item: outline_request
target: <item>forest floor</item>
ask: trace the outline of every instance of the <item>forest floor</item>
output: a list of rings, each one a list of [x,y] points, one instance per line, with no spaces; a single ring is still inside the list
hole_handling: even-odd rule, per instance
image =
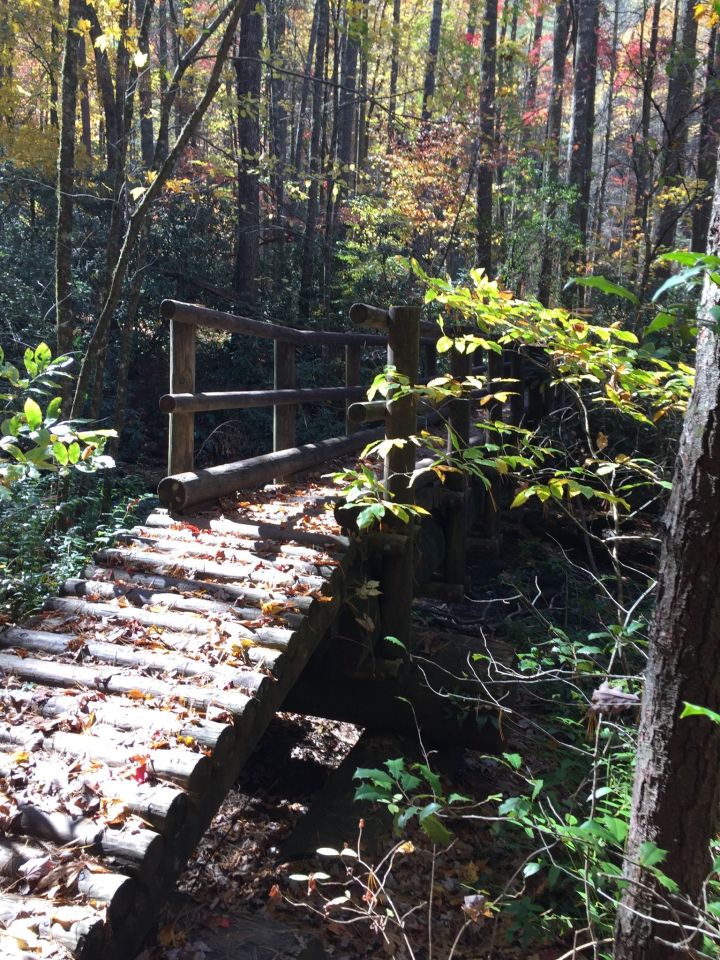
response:
[[[389,736],[372,736],[349,724],[283,714],[277,715],[216,818],[160,919],[155,944],[142,953],[142,960],[348,960],[379,957],[449,960],[553,960],[567,950],[567,943],[537,939],[521,910],[494,915],[475,894],[479,892],[491,902],[509,889],[538,913],[542,911],[543,883],[536,878],[517,879],[524,855],[523,843],[499,837],[493,821],[461,816],[447,823],[454,835],[451,844],[434,846],[413,820],[400,837],[392,835],[391,825],[372,804],[353,802],[352,772],[359,766],[382,766],[385,760],[411,754],[418,747]],[[415,612],[416,651],[432,660],[442,646],[454,640],[467,650],[470,672],[473,652],[488,649],[488,639],[511,639],[524,603],[503,573],[517,561],[504,547],[501,555],[477,557],[472,572],[473,590],[463,603],[417,600]],[[441,774],[445,796],[455,792],[476,801],[492,796],[513,796],[522,786],[511,768],[478,751],[446,747],[429,755],[430,765]],[[315,853],[317,847],[357,848],[360,817],[365,821],[362,849],[365,861],[377,868],[365,889],[365,916],[341,917],[336,907],[325,911],[314,882],[291,880],[290,876],[328,870],[336,884],[326,897],[338,896],[351,882],[336,857],[337,868]],[[551,757],[558,744],[539,727],[513,691],[512,709],[503,716],[502,751],[537,758],[538,769]],[[374,884],[382,857],[401,841],[408,841],[396,855],[382,891]],[[397,926],[387,919],[388,901],[400,912],[411,911],[405,923],[406,944]],[[496,813],[498,803],[475,808],[475,813]],[[454,939],[469,919],[458,943]]]

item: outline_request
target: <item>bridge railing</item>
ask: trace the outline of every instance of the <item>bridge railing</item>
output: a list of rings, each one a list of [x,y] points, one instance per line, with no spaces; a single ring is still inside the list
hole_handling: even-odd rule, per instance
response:
[[[356,323],[377,328],[377,333],[341,331],[302,330],[230,314],[174,300],[162,301],[161,316],[170,322],[170,391],[160,399],[160,409],[169,415],[168,476],[158,485],[161,503],[179,511],[194,504],[318,465],[361,448],[371,440],[383,437],[388,424],[392,436],[404,436],[408,433],[392,433],[392,424],[400,418],[403,432],[409,424],[402,419],[403,403],[398,404],[385,429],[362,430],[347,414],[351,402],[365,396],[366,389],[361,383],[361,353],[364,347],[387,346],[393,337],[390,319],[394,311],[410,311],[416,339],[422,326],[429,371],[439,330],[434,324],[420,324],[418,307],[383,309],[357,303],[350,314]],[[274,381],[272,389],[197,392],[195,371],[196,335],[198,327],[223,331],[237,335],[273,340],[274,344]],[[273,406],[273,453],[196,471],[194,457],[195,413],[211,411],[255,408]],[[345,386],[297,389],[295,369],[296,349],[302,346],[334,346],[345,350]],[[346,435],[296,447],[296,414],[299,403],[344,402],[346,406]],[[395,345],[395,353],[403,351],[407,339],[404,333]],[[417,381],[417,363],[410,379]],[[394,465],[390,468],[393,475],[400,473]],[[405,366],[401,358],[397,368]]]

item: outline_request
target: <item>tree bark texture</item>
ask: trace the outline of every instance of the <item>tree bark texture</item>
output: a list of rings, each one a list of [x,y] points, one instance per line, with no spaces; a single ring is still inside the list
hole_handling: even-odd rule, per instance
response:
[[[314,74],[316,81],[313,85],[312,127],[310,149],[309,173],[310,179],[305,226],[302,250],[300,288],[299,300],[301,316],[307,318],[310,313],[313,285],[316,228],[319,205],[319,180],[321,169],[320,149],[321,145],[324,92],[322,82],[325,71],[325,59],[328,28],[328,0],[316,0],[317,8],[317,28],[316,51]]]
[[[498,0],[486,0],[483,19],[482,72],[482,82],[480,106],[479,151],[476,203],[477,224],[476,245],[476,265],[485,269],[488,275],[492,275],[492,238],[493,200],[492,191],[495,161],[495,105],[496,91],[495,86],[498,8]]]
[[[668,852],[660,868],[678,884],[681,894],[697,904],[710,867],[709,841],[720,829],[720,727],[701,716],[679,720],[684,701],[720,711],[720,433],[720,338],[711,326],[701,326],[698,334],[696,382],[687,411],[665,523],[665,535],[640,722],[632,811],[624,871],[629,883],[618,911],[614,960],[666,960],[690,953],[658,943],[658,938],[676,943],[683,939],[682,930],[658,922],[672,920],[664,893],[638,864],[642,844],[649,840]],[[716,181],[709,252],[720,252],[720,185]],[[718,286],[705,288],[702,312],[718,303]]]
[[[425,73],[422,106],[422,119],[425,123],[430,119],[432,111],[432,102],[435,94],[436,82],[436,68],[440,42],[442,19],[442,0],[433,0]]]
[[[55,262],[55,290],[57,351],[59,356],[72,350],[73,331],[72,284],[72,261],[73,243],[72,239],[76,119],[78,80],[78,51],[80,36],[77,24],[85,12],[85,0],[70,0],[61,75],[61,100],[59,142],[57,172],[57,208]]]
[[[546,160],[544,174],[545,183],[552,186],[559,178],[559,155],[563,108],[565,78],[570,18],[568,0],[557,0],[555,7],[555,18],[554,25],[552,75],[545,147]],[[538,300],[547,307],[550,301],[552,284],[553,258],[550,246],[545,242],[543,248],[538,287]],[[545,214],[545,223],[554,216],[557,204],[549,202]]]
[[[577,33],[571,133],[568,184],[576,189],[577,195],[571,209],[571,217],[579,235],[579,254],[582,259],[585,250],[588,221],[593,153],[593,138],[595,123],[595,103],[597,64],[597,47],[600,0],[579,0],[577,7]]]
[[[393,0],[393,22],[392,31],[389,100],[388,131],[388,150],[395,141],[396,133],[397,91],[399,70],[399,58],[401,29],[400,25],[401,19],[401,0]]]
[[[677,37],[669,67],[670,75],[664,128],[662,178],[664,187],[669,188],[682,185],[688,170],[688,129],[694,103],[694,79],[697,62],[696,54],[697,24],[694,0],[685,0],[679,9],[680,18],[677,24]],[[674,245],[678,221],[683,211],[683,205],[675,201],[666,203],[661,211],[655,238],[656,247],[670,247]]]
[[[260,132],[261,52],[263,32],[263,15],[249,3],[240,21],[239,55],[235,62],[237,84],[239,157],[237,183],[237,225],[234,276],[234,289],[239,298],[240,311],[253,316],[257,305],[259,258],[259,236],[260,226],[259,203],[260,198],[258,169],[260,149]]]
[[[712,189],[715,179],[720,138],[720,47],[718,43],[718,29],[715,25],[711,31],[708,43],[708,53],[705,88],[699,137],[697,168],[698,179],[704,182],[705,186],[693,212],[692,235],[691,250],[701,252],[706,249],[712,205]]]

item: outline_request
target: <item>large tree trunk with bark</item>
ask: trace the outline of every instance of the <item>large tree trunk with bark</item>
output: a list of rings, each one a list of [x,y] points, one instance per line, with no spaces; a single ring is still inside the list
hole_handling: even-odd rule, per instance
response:
[[[255,6],[248,4],[240,23],[239,55],[235,62],[237,81],[239,154],[237,185],[237,225],[234,276],[234,288],[241,311],[253,317],[257,304],[257,281],[259,265],[259,181],[258,170],[260,147],[260,121],[261,53],[263,30],[262,15]]]
[[[684,701],[720,712],[720,437],[720,340],[713,324],[699,326],[695,385],[686,415],[665,522],[665,536],[640,722],[633,803],[624,870],[628,882],[617,917],[614,960],[668,960],[691,955],[690,950],[662,944],[683,942],[683,931],[674,925],[669,903],[691,927],[693,921],[640,864],[642,845],[649,842],[668,852],[660,868],[678,884],[680,895],[699,904],[704,882],[711,869],[709,843],[720,827],[720,727],[703,717],[680,718]],[[720,183],[716,182],[708,252],[720,254]],[[718,303],[719,287],[709,284],[703,295],[703,314]]]

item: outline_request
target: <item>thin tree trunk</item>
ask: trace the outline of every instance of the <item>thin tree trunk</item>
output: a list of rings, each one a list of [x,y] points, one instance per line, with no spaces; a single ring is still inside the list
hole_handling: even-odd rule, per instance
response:
[[[687,153],[689,121],[694,102],[694,79],[697,62],[696,57],[697,25],[694,0],[684,0],[681,16],[677,23],[677,37],[671,61],[663,145],[662,181],[665,188],[682,187],[685,181],[688,165]],[[682,204],[670,201],[662,207],[655,236],[655,247],[670,247],[674,245],[678,221],[682,213]]]
[[[642,238],[640,256],[640,282],[638,288],[638,295],[643,301],[647,287],[652,256],[652,237],[649,225],[649,211],[652,192],[651,177],[654,160],[654,153],[650,143],[650,129],[653,106],[653,100],[659,30],[659,24],[662,0],[654,0],[646,61],[642,64],[644,34],[641,32],[640,60],[643,71],[643,88],[640,131],[640,137],[633,139],[633,161],[636,178],[636,185],[634,201],[634,216],[637,223],[638,232]]]
[[[313,86],[313,100],[309,171],[310,182],[301,259],[301,272],[299,301],[300,313],[303,318],[309,317],[312,298],[316,236],[316,228],[319,203],[320,152],[321,146],[324,91],[322,82],[315,82]],[[325,68],[325,58],[328,24],[328,0],[316,0],[317,18],[317,32],[314,74],[316,81],[322,81]]]
[[[495,83],[497,32],[497,0],[486,0],[483,21],[482,70],[482,84],[480,105],[479,152],[476,201],[477,224],[476,245],[476,265],[483,268],[490,277],[493,269],[492,245],[493,215],[493,180],[496,155],[495,132]]]
[[[614,91],[617,68],[618,34],[620,0],[615,0],[614,5],[612,40],[610,56],[610,66],[608,76],[606,121],[603,142],[603,149],[600,180],[596,198],[594,235],[596,248],[600,246],[604,217],[609,169],[610,147],[612,132],[614,105]]]
[[[234,274],[234,289],[239,298],[240,310],[251,316],[256,312],[258,289],[260,215],[259,217],[259,183],[258,168],[260,149],[260,133],[261,53],[263,33],[262,13],[249,5],[240,22],[239,55],[235,62],[237,84],[239,157],[237,183],[237,227]]]
[[[86,47],[84,35],[79,38],[78,55],[79,83],[80,97],[81,141],[87,155],[88,163],[92,163],[92,135],[91,112],[89,85],[87,70]]]
[[[357,85],[357,69],[359,49],[360,25],[352,15],[352,4],[347,6],[346,39],[341,74],[341,88],[339,92],[337,116],[338,138],[338,161],[340,165],[340,176],[349,187],[353,180],[351,167],[354,159],[354,145]]]
[[[282,227],[284,219],[284,193],[285,169],[287,162],[287,149],[288,117],[285,102],[285,82],[282,74],[271,67],[268,85],[270,101],[270,127],[271,149],[274,167],[272,179],[275,198],[277,224]],[[267,7],[267,41],[272,63],[279,61],[287,25],[286,0],[270,0]]]
[[[49,69],[50,95],[50,125],[57,130],[59,125],[58,116],[58,66],[60,59],[60,38],[58,26],[61,16],[59,0],[52,0],[52,7],[51,36],[50,40],[51,50]]]
[[[401,30],[400,26],[401,18],[401,0],[393,0],[393,18],[391,50],[390,87],[388,123],[388,151],[392,149],[396,136],[397,91],[399,68],[399,54]]]
[[[313,17],[308,45],[298,115],[294,153],[294,163],[295,171],[299,174],[303,166],[305,126],[305,116],[310,95],[312,78],[312,68],[317,41],[318,25],[318,5],[316,1],[313,11]]]
[[[704,883],[711,871],[710,842],[720,830],[720,727],[703,717],[679,718],[685,702],[720,711],[720,510],[720,478],[716,466],[720,459],[720,340],[714,326],[702,325],[698,331],[695,386],[687,410],[664,527],[665,533],[640,720],[632,809],[624,869],[628,883],[617,915],[614,960],[668,960],[691,955],[692,937],[681,947],[665,946],[658,938],[675,944],[684,939],[682,930],[661,921],[672,921],[667,894],[648,870],[640,866],[645,843],[668,851],[659,868],[679,885],[679,895],[701,905]],[[708,251],[720,254],[720,183],[716,182]],[[707,283],[703,298],[703,313],[718,303],[718,285]]]
[[[712,207],[712,186],[715,179],[720,139],[720,46],[718,42],[718,29],[715,25],[711,31],[708,43],[708,54],[705,89],[699,138],[697,170],[698,179],[705,184],[700,197],[693,211],[692,240],[692,250],[701,252],[706,249],[709,224]]]
[[[436,85],[436,70],[440,41],[442,21],[442,8],[443,0],[433,0],[432,15],[430,23],[430,28],[425,70],[422,109],[422,122],[427,122],[431,117]]]
[[[159,80],[161,109],[163,115],[167,112],[165,107],[168,91],[168,74],[169,70],[168,51],[168,23],[167,0],[159,0],[158,13],[158,60],[160,71]],[[160,121],[153,163],[153,170],[164,163],[169,151],[169,125]]]
[[[538,81],[540,49],[544,20],[544,14],[541,10],[535,17],[531,48],[528,55],[528,64],[526,88],[525,103],[526,118],[524,124],[524,140],[528,139],[534,125],[531,119],[536,107],[537,85]]]
[[[146,38],[138,48],[140,53],[148,57],[148,61],[140,68],[139,83],[140,133],[142,166],[147,170],[152,168],[154,156],[154,140],[152,110],[152,97],[151,76],[149,62],[149,45]],[[142,19],[142,12],[146,0],[135,0],[136,6],[136,18],[139,23]]]
[[[568,0],[556,0],[555,11],[552,75],[546,137],[546,162],[544,176],[546,187],[552,188],[559,178],[560,137],[562,126],[563,100],[570,20]],[[557,203],[549,200],[545,213],[545,235],[538,286],[538,298],[542,304],[549,306],[552,288],[553,256],[551,247],[547,240],[548,221],[553,218],[557,209]]]
[[[80,35],[77,22],[85,15],[85,0],[69,0],[68,17],[61,73],[61,103],[57,179],[57,211],[55,257],[55,294],[57,350],[58,356],[72,351],[73,338],[72,276],[74,184],[76,117],[78,78],[78,50]]]
[[[597,40],[599,17],[599,0],[579,0],[577,7],[577,33],[572,118],[570,140],[570,155],[568,177],[568,185],[575,188],[576,197],[571,206],[571,220],[578,233],[577,259],[581,264],[584,259],[587,241],[595,120],[595,104],[597,61]]]

